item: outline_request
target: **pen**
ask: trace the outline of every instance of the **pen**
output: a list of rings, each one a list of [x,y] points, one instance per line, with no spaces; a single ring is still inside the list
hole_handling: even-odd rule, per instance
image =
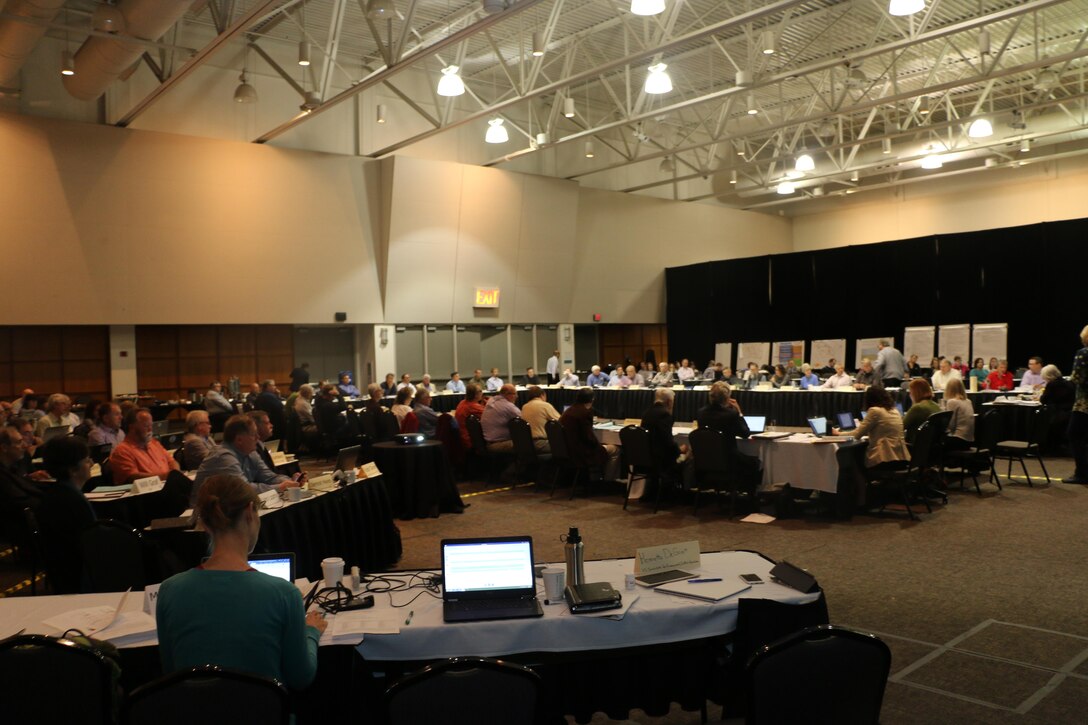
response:
[[[411,611],[410,611],[404,623],[406,626],[410,624],[414,615],[414,610],[413,610]]]
[[[710,583],[715,582],[720,582],[723,580],[720,578],[704,578],[702,579],[696,579],[688,580],[688,584]]]

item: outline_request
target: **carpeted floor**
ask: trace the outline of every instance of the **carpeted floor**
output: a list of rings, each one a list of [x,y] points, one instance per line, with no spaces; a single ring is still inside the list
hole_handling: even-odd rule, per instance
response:
[[[1072,471],[1070,459],[1047,459],[1053,484],[1047,486],[1037,465],[1031,466],[1034,489],[1021,477],[1005,483],[1004,492],[984,483],[982,499],[972,490],[950,492],[950,503],[911,523],[902,512],[860,516],[847,521],[814,518],[782,520],[761,526],[730,520],[709,502],[694,516],[689,505],[676,503],[654,515],[650,507],[636,502],[623,512],[621,490],[603,488],[570,501],[564,489],[552,499],[531,485],[486,494],[479,485],[461,484],[465,502],[473,504],[462,514],[400,523],[405,549],[402,568],[437,567],[439,541],[445,537],[531,533],[539,560],[562,560],[561,534],[576,524],[584,537],[586,558],[627,557],[639,546],[698,539],[703,550],[749,549],[792,562],[815,573],[826,593],[832,622],[876,633],[892,647],[893,665],[882,712],[883,723],[1082,723],[1088,695],[1088,610],[1083,606],[1088,589],[1088,542],[1081,532],[1088,513],[1088,487],[1057,483]],[[632,714],[633,722],[698,723],[698,714],[676,710],[665,719]],[[611,722],[600,716],[593,722]]]

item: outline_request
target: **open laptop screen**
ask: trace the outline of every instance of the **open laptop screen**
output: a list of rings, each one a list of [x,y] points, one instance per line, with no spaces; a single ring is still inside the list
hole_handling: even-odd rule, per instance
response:
[[[813,434],[819,436],[823,436],[827,434],[826,418],[822,417],[815,417],[807,419]]]
[[[248,563],[250,567],[261,572],[294,583],[294,553],[275,553],[273,554],[250,554]]]
[[[840,430],[852,430],[855,428],[854,417],[850,412],[840,412],[836,414],[837,424]]]
[[[747,425],[751,434],[757,434],[765,432],[766,416],[746,415],[743,418]]]
[[[443,577],[444,593],[456,593],[512,592],[510,590],[528,590],[535,593],[531,537],[526,537],[464,540],[446,540],[442,543]]]

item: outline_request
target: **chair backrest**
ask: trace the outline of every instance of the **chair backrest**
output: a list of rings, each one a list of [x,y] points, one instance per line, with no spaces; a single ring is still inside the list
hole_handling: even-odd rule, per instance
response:
[[[729,460],[729,450],[725,438],[725,434],[720,431],[707,428],[698,428],[690,432],[689,439],[696,472],[726,474],[730,471]]]
[[[953,411],[945,410],[931,415],[926,421],[929,425],[937,430],[938,436],[942,436],[946,434],[949,426],[953,417]]]
[[[400,431],[402,433],[414,433],[419,431],[419,422],[418,418],[414,412],[408,412],[401,422]]]
[[[629,425],[620,430],[619,435],[624,455],[624,459],[629,466],[641,469],[653,468],[655,463],[651,446],[651,438],[648,430],[640,426]]]
[[[537,462],[537,452],[532,437],[531,427],[522,417],[514,417],[508,425],[514,447],[515,456],[520,464],[532,465]]]
[[[483,434],[482,427],[479,417],[472,415],[468,415],[465,422],[474,453],[482,457],[487,454],[486,442]]]
[[[1050,423],[1053,418],[1054,410],[1048,406],[1041,406],[1035,410],[1029,419],[1029,425],[1028,440],[1029,444],[1040,445],[1044,444],[1049,431]]]
[[[276,680],[212,665],[206,665],[173,673],[141,686],[131,693],[126,704],[124,721],[130,725],[232,725],[236,723],[262,723],[287,725],[290,713],[289,698],[286,688]]]
[[[451,659],[431,665],[397,680],[386,692],[386,707],[390,725],[417,725],[421,723],[442,723],[446,725],[531,725],[535,722],[537,701],[541,690],[541,677],[527,667],[488,658],[469,657]]]
[[[80,554],[85,575],[85,590],[89,592],[122,592],[130,588],[139,590],[144,588],[145,579],[143,545],[141,533],[125,523],[110,519],[103,519],[88,525],[80,534]]]
[[[183,446],[182,448],[178,448],[174,451],[173,456],[174,459],[182,470],[187,470],[185,456],[185,450]]]
[[[378,419],[378,441],[385,441],[392,440],[392,438],[400,432],[400,427],[395,414],[391,410],[386,410],[381,413]]]
[[[747,723],[819,722],[834,723],[878,723],[882,701],[891,662],[890,650],[885,643],[873,635],[829,625],[822,625],[797,632],[762,648],[753,655],[748,666],[749,678]],[[783,696],[787,687],[789,696]]]
[[[917,470],[924,470],[932,465],[941,430],[939,420],[936,425],[931,424],[931,420],[939,414],[935,414],[924,421],[917,429],[911,451],[910,468]]]
[[[435,438],[442,443],[451,463],[458,465],[463,461],[464,451],[460,437],[455,427],[455,419],[449,412],[440,414],[436,423]]]
[[[90,447],[90,456],[93,462],[100,464],[107,459],[112,451],[113,445],[108,443]]]
[[[14,723],[76,723],[99,724],[113,723],[116,692],[113,681],[113,664],[102,654],[64,639],[56,639],[40,635],[22,635],[0,641],[0,700],[3,704],[3,721]]]
[[[748,598],[741,597],[738,601],[737,624],[733,640],[733,654],[730,660],[732,673],[738,676],[743,672],[748,660],[758,649],[787,635],[805,628],[829,623],[829,616],[825,597],[822,591],[814,602],[802,604],[789,604],[770,599]]]
[[[570,462],[570,455],[566,440],[566,434],[561,424],[556,420],[550,420],[545,423],[545,430],[552,456],[558,461],[565,462]]]
[[[1002,431],[1002,415],[1000,411],[992,409],[983,413],[976,419],[975,446],[980,451],[992,451],[1001,439]]]

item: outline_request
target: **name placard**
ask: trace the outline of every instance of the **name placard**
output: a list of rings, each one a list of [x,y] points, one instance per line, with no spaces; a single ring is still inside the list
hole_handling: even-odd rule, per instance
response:
[[[259,500],[260,508],[270,509],[275,508],[280,508],[282,505],[282,501],[278,492],[274,488],[259,494]]]
[[[164,481],[157,476],[152,476],[134,480],[133,485],[134,492],[138,494],[152,493],[161,490],[164,486]]]
[[[283,451],[270,452],[271,459],[274,465],[283,465],[288,463],[287,453]]]
[[[637,549],[635,560],[635,574],[651,574],[673,569],[696,568],[700,567],[700,549],[698,540]]]
[[[160,584],[153,584],[145,586],[144,596],[143,611],[153,617],[156,617],[156,611],[157,599],[159,592]]]
[[[625,419],[623,425],[626,426],[634,425],[635,426],[641,426],[641,419],[627,418],[629,419]]]
[[[374,478],[382,475],[380,471],[374,462],[369,462],[362,465],[359,470],[361,477],[366,478]]]

